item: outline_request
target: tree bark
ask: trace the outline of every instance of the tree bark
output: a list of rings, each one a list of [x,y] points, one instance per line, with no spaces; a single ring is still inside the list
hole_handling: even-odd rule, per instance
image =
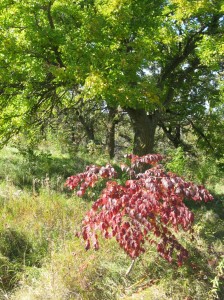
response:
[[[107,129],[106,145],[107,151],[109,155],[110,159],[112,159],[115,155],[115,127],[118,122],[118,121],[116,118],[117,113],[117,109],[115,108],[109,108],[108,120]]]
[[[153,153],[155,138],[155,133],[158,122],[158,113],[156,112],[149,114],[143,109],[132,109],[128,108],[127,111],[131,119],[132,124],[134,132],[134,140],[133,153],[141,156],[146,154]]]

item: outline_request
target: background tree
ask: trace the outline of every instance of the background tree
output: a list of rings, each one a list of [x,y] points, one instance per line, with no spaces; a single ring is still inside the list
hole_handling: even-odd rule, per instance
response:
[[[189,149],[183,138],[183,132],[193,130],[208,148],[214,149],[217,140],[210,139],[214,115],[217,120],[218,127],[222,128],[223,120],[216,110],[223,105],[221,96],[223,41],[223,8],[222,1],[189,1],[185,0],[133,1],[118,0],[74,1],[57,0],[17,1],[4,0],[1,4],[0,58],[1,68],[0,74],[1,110],[1,136],[4,142],[18,132],[37,125],[42,126],[57,116],[59,111],[76,104],[82,99],[83,103],[101,103],[105,102],[110,109],[121,107],[130,117],[134,133],[134,152],[142,155],[154,151],[156,129],[160,127],[176,147],[181,146]],[[92,126],[85,114],[85,125]],[[114,126],[107,127],[113,132]],[[214,136],[220,136],[217,130]],[[203,126],[203,121],[207,126]]]

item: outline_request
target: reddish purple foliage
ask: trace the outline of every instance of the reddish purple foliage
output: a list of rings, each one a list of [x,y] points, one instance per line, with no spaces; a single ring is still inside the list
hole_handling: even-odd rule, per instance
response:
[[[182,265],[183,260],[187,258],[188,254],[187,250],[178,242],[173,233],[182,229],[185,231],[191,231],[194,218],[193,214],[184,203],[184,199],[191,199],[195,201],[209,201],[214,200],[212,196],[203,186],[197,185],[191,182],[187,182],[182,178],[170,172],[165,172],[162,166],[157,163],[163,159],[163,156],[156,154],[152,154],[140,157],[133,155],[127,155],[127,158],[131,159],[131,167],[121,164],[121,170],[130,175],[130,180],[126,181],[125,185],[120,185],[115,181],[109,180],[97,201],[93,204],[91,209],[86,215],[83,221],[81,234],[86,243],[86,249],[90,249],[91,243],[95,249],[99,248],[97,233],[98,229],[105,238],[110,238],[115,237],[119,244],[131,258],[135,258],[145,251],[144,245],[146,241],[152,244],[156,245],[158,253],[170,263],[175,255],[177,259],[178,265]],[[72,189],[79,187],[78,196],[82,196],[88,187],[93,187],[100,178],[116,178],[117,174],[113,167],[109,164],[104,167],[90,166],[86,168],[86,172],[68,178],[66,185]],[[141,163],[149,164],[153,166],[143,173],[135,173]]]

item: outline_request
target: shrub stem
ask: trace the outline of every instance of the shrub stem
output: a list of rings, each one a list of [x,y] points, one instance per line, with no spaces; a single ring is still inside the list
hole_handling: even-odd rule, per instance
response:
[[[131,264],[126,272],[125,276],[127,277],[129,275],[133,268],[136,260],[137,259],[133,259],[131,263]]]

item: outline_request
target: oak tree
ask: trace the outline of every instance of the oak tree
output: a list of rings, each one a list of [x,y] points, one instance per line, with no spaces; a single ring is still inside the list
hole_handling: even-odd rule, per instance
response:
[[[112,109],[121,108],[129,114],[134,132],[134,153],[142,154],[151,153],[154,147],[156,129],[160,127],[176,147],[184,145],[182,134],[183,130],[193,130],[206,146],[215,149],[218,139],[211,139],[211,132],[215,130],[213,123],[214,118],[221,129],[223,125],[223,119],[216,112],[223,104],[222,92],[223,24],[223,1],[156,0],[152,1],[142,0],[79,0],[75,1],[67,0],[2,0],[0,6],[0,104],[1,108],[0,119],[0,133],[2,141],[7,141],[11,136],[25,130],[48,124],[56,117],[60,111],[75,105],[81,99],[88,107],[88,102],[104,103]]]

